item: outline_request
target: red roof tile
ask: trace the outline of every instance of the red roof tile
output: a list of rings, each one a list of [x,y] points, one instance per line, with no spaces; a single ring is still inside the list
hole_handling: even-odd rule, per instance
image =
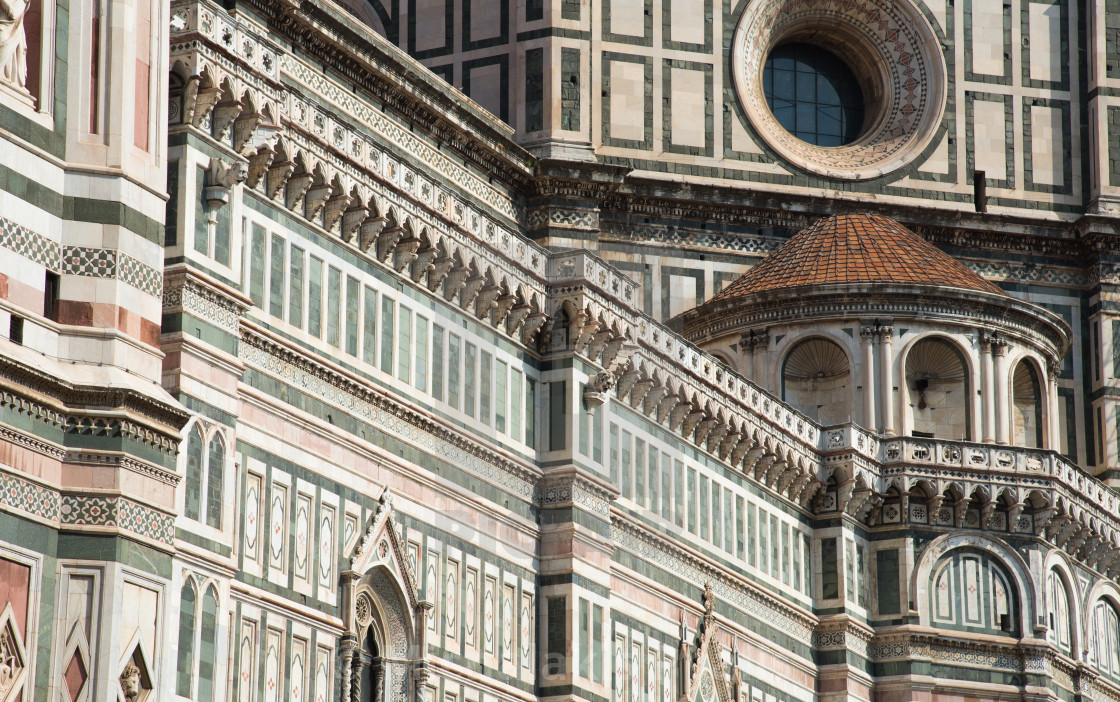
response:
[[[764,291],[807,286],[871,283],[903,284],[960,288],[1002,295],[1006,293],[894,220],[881,216],[859,214],[855,215],[838,215],[822,219],[793,237],[710,300],[723,300]]]

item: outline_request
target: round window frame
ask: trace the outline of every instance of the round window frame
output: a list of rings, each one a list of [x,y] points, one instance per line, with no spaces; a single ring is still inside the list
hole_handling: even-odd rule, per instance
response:
[[[939,39],[930,23],[909,0],[856,0],[853,4],[836,0],[806,4],[793,0],[756,0],[743,13],[734,34],[731,56],[731,69],[739,102],[754,130],[781,157],[802,170],[839,180],[866,180],[882,176],[906,166],[924,151],[941,125],[947,100],[947,70]],[[835,54],[853,72],[864,94],[865,125],[857,140],[840,147],[820,147],[796,138],[778,122],[765,98],[762,78],[766,60],[776,47],[790,42],[809,43]],[[918,89],[906,90],[911,78]]]
[[[879,108],[878,104],[870,104],[866,95],[870,92],[874,95],[876,86],[861,72],[853,69],[844,58],[839,55],[834,48],[825,41],[819,41],[809,33],[801,34],[795,33],[774,43],[763,59],[762,70],[763,75],[773,53],[784,46],[793,45],[807,45],[829,54],[837,61],[841,63],[851,76],[859,90],[862,101],[863,117],[856,137],[850,141],[835,147],[825,147],[806,141],[810,145],[819,148],[841,148],[855,144],[868,133],[869,116],[873,113],[878,114]],[[767,104],[773,116],[773,110],[767,100]],[[780,127],[786,128],[778,121]],[[794,134],[787,129],[787,133]],[[765,98],[765,88],[763,92]]]

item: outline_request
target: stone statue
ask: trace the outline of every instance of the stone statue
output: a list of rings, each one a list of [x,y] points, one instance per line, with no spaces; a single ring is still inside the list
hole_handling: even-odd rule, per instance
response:
[[[29,8],[29,0],[0,0],[0,82],[7,83],[21,89],[25,89],[27,76],[27,44],[23,22]]]
[[[15,644],[9,631],[0,629],[0,697],[11,690],[22,667]]]
[[[120,677],[120,684],[127,702],[135,702],[139,699],[140,695],[143,690],[142,686],[140,669],[133,663],[129,662],[124,668]]]

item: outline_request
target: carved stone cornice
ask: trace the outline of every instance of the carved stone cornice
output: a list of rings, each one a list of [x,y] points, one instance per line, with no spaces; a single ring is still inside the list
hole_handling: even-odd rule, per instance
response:
[[[445,90],[441,90],[413,59],[381,37],[323,6],[311,3],[292,3],[269,0],[247,0],[246,4],[266,19],[271,29],[289,40],[315,60],[331,66],[334,71],[419,128],[429,133],[436,141],[478,164],[495,178],[499,178],[524,191],[530,183],[532,157],[512,141],[512,130],[481,113],[477,113]],[[412,90],[401,90],[401,84],[411,86]]]
[[[548,159],[542,159],[537,164],[536,175],[532,183],[532,196],[539,198],[571,198],[596,201],[601,200],[617,190],[630,171],[628,167],[591,163],[578,163]]]
[[[174,471],[167,469],[120,454],[70,450],[65,452],[64,462],[70,464],[95,465],[105,467],[119,467],[168,485],[175,486],[181,481],[182,476]]]
[[[166,268],[163,298],[164,313],[189,312],[199,316],[232,333],[237,333],[239,319],[252,305],[252,301],[236,290],[186,264],[177,264]]]
[[[753,329],[785,323],[803,324],[812,320],[879,317],[899,320],[920,317],[971,328],[998,329],[1003,337],[1025,339],[1042,348],[1045,356],[1063,357],[1071,344],[1072,332],[1068,324],[1057,315],[1041,307],[1007,296],[924,286],[858,284],[837,290],[835,285],[825,289],[804,287],[725,299],[688,311],[679,318],[684,335],[697,344],[734,334],[740,335]]]
[[[175,454],[180,439],[179,431],[191,417],[186,410],[130,388],[78,385],[6,357],[0,357],[0,405],[71,433],[120,437],[142,443],[168,455]],[[95,414],[86,414],[90,410],[95,410]]]

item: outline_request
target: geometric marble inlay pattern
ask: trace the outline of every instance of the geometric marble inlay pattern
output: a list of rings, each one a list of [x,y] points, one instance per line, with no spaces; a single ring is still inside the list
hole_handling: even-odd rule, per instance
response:
[[[55,271],[60,270],[61,248],[60,244],[24,226],[0,216],[0,246],[27,258],[36,263]]]

